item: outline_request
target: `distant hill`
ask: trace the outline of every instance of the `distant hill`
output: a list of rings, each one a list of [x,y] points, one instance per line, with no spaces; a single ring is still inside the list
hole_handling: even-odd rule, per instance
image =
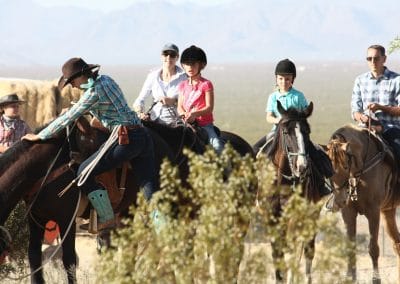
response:
[[[108,64],[150,64],[159,62],[159,52],[162,45],[167,42],[174,42],[182,49],[192,44],[196,44],[204,48],[212,62],[274,62],[285,57],[301,60],[339,60],[363,58],[367,46],[376,43],[386,45],[399,34],[400,18],[393,14],[400,6],[393,1],[387,4],[368,0],[360,1],[337,0],[333,1],[305,0],[296,2],[285,0],[242,0],[210,7],[191,4],[171,4],[162,0],[137,3],[123,10],[106,13],[72,7],[43,7],[29,0],[0,0],[0,33],[1,37],[0,60],[0,67],[22,65],[59,65],[72,56],[81,56],[93,63]]]

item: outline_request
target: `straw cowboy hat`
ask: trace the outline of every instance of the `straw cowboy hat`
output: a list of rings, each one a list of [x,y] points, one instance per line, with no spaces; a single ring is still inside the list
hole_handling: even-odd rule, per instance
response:
[[[62,72],[63,74],[59,80],[58,85],[59,89],[61,90],[74,79],[80,76],[86,72],[86,71],[101,67],[99,66],[101,65],[93,64],[88,64],[81,58],[72,58],[67,61],[66,61],[62,67]]]
[[[5,106],[9,104],[13,104],[16,103],[21,104],[26,102],[24,101],[19,99],[18,95],[14,93],[0,97],[0,108]]]

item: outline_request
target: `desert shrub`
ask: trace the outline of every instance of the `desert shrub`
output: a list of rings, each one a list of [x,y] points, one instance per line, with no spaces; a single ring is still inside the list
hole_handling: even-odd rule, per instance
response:
[[[395,51],[400,50],[400,38],[398,35],[394,40],[390,42],[388,51],[389,53],[389,54]]]
[[[17,275],[23,273],[26,268],[26,263],[25,263],[29,237],[29,230],[25,216],[26,212],[26,208],[25,203],[21,201],[18,204],[11,213],[6,222],[5,227],[9,232],[12,238],[11,250],[9,256],[12,261],[4,264],[0,266],[0,279],[6,278],[10,273]]]
[[[273,266],[271,257],[261,250],[244,257],[244,240],[251,220],[257,219],[262,221],[267,239],[284,239],[287,255],[285,267],[297,284],[306,280],[300,268],[299,251],[316,232],[323,232],[327,245],[323,244],[315,268],[319,283],[330,283],[339,277],[339,272],[344,270],[344,258],[350,245],[345,242],[345,238],[336,225],[337,219],[331,216],[320,216],[321,204],[311,204],[300,197],[299,189],[294,190],[289,199],[281,217],[274,220],[267,198],[277,190],[273,185],[274,170],[266,159],[259,159],[255,161],[249,157],[241,158],[229,146],[219,157],[211,150],[200,156],[188,151],[190,174],[188,179],[191,189],[183,188],[180,181],[178,170],[167,161],[163,163],[161,171],[161,191],[155,194],[149,205],[140,196],[137,207],[131,209],[134,218],[125,222],[126,226],[111,238],[114,249],[105,251],[98,266],[98,281],[103,283],[192,283],[194,278],[201,283],[258,283],[272,277]],[[155,208],[161,211],[167,218],[166,226],[157,234],[154,229],[150,215]],[[260,184],[257,191],[260,203],[255,207],[256,184]],[[282,235],[283,228],[290,232],[286,235]],[[229,177],[225,178],[228,167],[230,171]],[[241,261],[240,274],[238,268]]]

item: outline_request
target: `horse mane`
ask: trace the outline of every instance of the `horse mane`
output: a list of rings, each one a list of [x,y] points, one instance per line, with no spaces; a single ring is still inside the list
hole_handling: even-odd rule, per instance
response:
[[[10,165],[16,161],[22,156],[26,154],[33,145],[33,143],[25,140],[22,140],[15,143],[8,149],[2,155],[0,159],[0,173],[3,173]]]

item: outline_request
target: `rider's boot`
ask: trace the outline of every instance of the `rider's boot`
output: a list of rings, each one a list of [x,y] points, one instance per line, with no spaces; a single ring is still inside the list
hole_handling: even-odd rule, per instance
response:
[[[101,189],[90,192],[88,195],[89,200],[96,211],[98,216],[97,221],[97,231],[114,228],[116,224],[114,213],[108,195],[107,191],[102,189]]]

